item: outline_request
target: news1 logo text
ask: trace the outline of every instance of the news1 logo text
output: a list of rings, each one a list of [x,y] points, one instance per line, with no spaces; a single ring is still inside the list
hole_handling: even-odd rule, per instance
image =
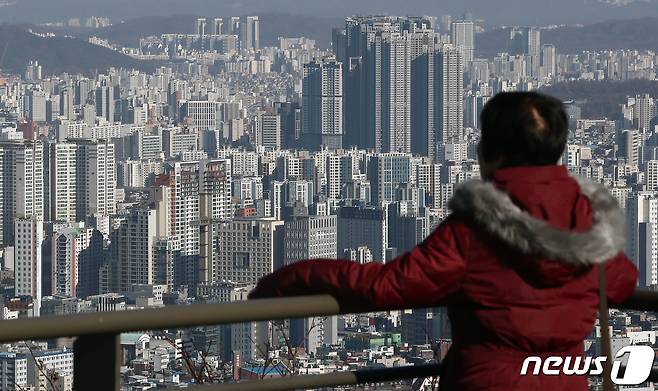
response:
[[[524,359],[520,374],[528,376],[531,366],[533,371],[529,375],[537,375],[541,374],[551,376],[563,375],[568,376],[580,376],[584,375],[595,376],[602,376],[607,357],[603,356],[597,357],[565,356],[550,356],[544,359],[536,356],[531,356]],[[612,364],[611,379],[616,385],[637,385],[645,382],[650,375],[655,355],[653,348],[649,346],[626,346],[618,351]],[[627,356],[626,365],[622,366],[624,356]]]

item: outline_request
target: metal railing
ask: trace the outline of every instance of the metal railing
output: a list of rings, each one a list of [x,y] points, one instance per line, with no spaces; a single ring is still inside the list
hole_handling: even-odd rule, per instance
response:
[[[74,378],[73,385],[75,390],[118,391],[120,384],[119,372],[120,360],[119,335],[125,332],[190,327],[208,325],[220,325],[253,321],[262,321],[335,315],[371,311],[365,308],[342,304],[330,295],[317,295],[286,298],[266,299],[218,304],[197,304],[186,306],[176,306],[154,309],[55,316],[4,321],[0,330],[0,342],[49,339],[61,337],[78,337],[74,343]],[[370,383],[435,376],[439,375],[440,365],[426,365],[340,372],[318,375],[305,375],[217,385],[199,386],[194,389],[210,391],[285,390],[303,388],[312,388]],[[628,301],[616,307],[622,309],[658,312],[658,292],[639,290]],[[650,380],[658,382],[658,371],[653,371]]]

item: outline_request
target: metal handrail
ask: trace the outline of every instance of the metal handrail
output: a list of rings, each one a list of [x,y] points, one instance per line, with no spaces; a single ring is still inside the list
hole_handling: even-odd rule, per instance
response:
[[[107,334],[158,329],[181,328],[208,325],[217,325],[253,321],[277,320],[315,316],[323,316],[372,311],[369,308],[343,305],[330,295],[315,295],[253,300],[215,304],[197,304],[182,306],[174,306],[152,309],[61,315],[3,321],[0,330],[0,343],[27,340],[35,340],[62,337]],[[614,308],[622,309],[658,312],[658,291],[637,290],[630,299],[619,305],[610,305]]]
[[[74,375],[74,388],[79,390],[94,389],[100,391],[118,390],[119,378],[118,368],[119,362],[118,335],[124,332],[238,323],[243,322],[277,320],[373,311],[369,308],[340,303],[330,295],[316,295],[284,298],[265,299],[217,304],[199,304],[184,306],[175,306],[153,309],[55,316],[4,321],[0,330],[0,342],[46,339],[71,336],[78,336],[74,348],[74,365],[77,369]],[[439,365],[421,365],[404,367],[329,373],[320,375],[306,375],[218,385],[200,386],[202,391],[284,390],[302,388],[313,388],[383,382],[392,380],[436,376],[439,372]],[[624,303],[612,307],[622,309],[658,312],[658,291],[638,290]],[[653,370],[651,380],[658,381],[658,372]]]
[[[333,315],[351,312],[354,308],[341,307],[336,299],[329,295],[316,295],[285,298],[264,299],[215,304],[197,304],[182,306],[174,306],[152,309],[61,315],[5,321],[0,328],[0,342],[9,342],[29,339],[34,340],[62,337],[104,334],[119,334],[125,332],[174,328],[182,328],[206,325],[217,325],[253,321],[279,320],[283,319]]]

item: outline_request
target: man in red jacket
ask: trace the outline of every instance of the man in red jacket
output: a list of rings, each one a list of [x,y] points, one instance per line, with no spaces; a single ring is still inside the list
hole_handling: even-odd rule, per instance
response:
[[[586,376],[519,375],[523,361],[529,356],[583,356],[583,340],[593,328],[598,308],[598,268],[605,268],[608,302],[615,304],[628,299],[637,284],[637,270],[624,254],[624,219],[615,199],[598,183],[571,178],[565,167],[557,164],[565,148],[568,130],[567,116],[560,101],[535,93],[500,93],[489,101],[482,114],[482,134],[478,149],[482,180],[470,181],[458,186],[450,203],[451,215],[423,242],[409,252],[385,264],[373,263],[362,265],[342,260],[309,260],[290,265],[262,279],[250,296],[254,298],[327,293],[346,303],[357,302],[375,310],[446,305],[452,325],[453,344],[443,363],[440,384],[441,390],[587,390]]]

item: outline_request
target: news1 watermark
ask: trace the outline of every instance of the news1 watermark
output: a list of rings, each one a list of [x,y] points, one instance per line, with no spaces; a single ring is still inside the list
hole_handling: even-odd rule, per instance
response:
[[[564,357],[558,356],[550,356],[543,359],[536,356],[531,356],[524,359],[520,375],[550,375],[580,376],[584,375],[595,376],[602,375],[607,358],[606,356],[594,357],[568,356]],[[617,352],[612,364],[611,379],[616,385],[637,385],[645,382],[650,375],[655,355],[653,348],[649,346],[625,346]],[[528,372],[532,366],[532,373]]]

